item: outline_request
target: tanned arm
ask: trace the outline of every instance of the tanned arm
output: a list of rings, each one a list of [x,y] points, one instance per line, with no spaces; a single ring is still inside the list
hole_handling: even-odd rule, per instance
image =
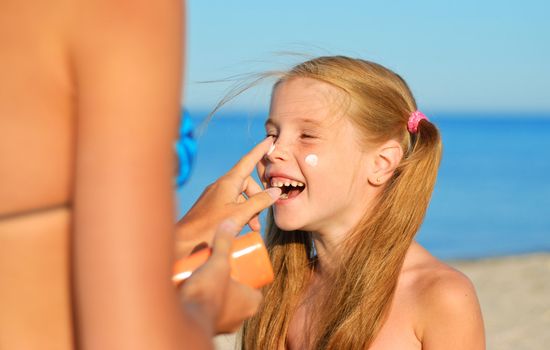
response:
[[[199,349],[212,347],[211,335],[183,313],[170,277],[174,249],[173,144],[176,134],[180,102],[183,43],[183,2],[176,0],[81,0],[76,2],[74,28],[70,55],[74,69],[77,106],[76,172],[74,206],[74,270],[78,333],[78,347],[84,349]]]

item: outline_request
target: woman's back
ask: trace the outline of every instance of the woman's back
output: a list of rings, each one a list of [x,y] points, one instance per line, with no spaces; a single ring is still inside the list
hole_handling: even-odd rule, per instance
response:
[[[264,141],[239,169],[244,171],[210,192],[198,207],[208,212],[208,225],[201,210],[180,227],[188,234],[195,227],[203,227],[196,236],[218,233],[209,264],[186,283],[180,297],[171,280],[175,235],[173,193],[174,159],[173,149],[180,112],[185,14],[184,1],[112,0],[31,1],[3,0],[0,6],[0,349],[68,349],[73,348],[130,349],[151,349],[212,348],[211,336],[218,330],[232,329],[257,309],[260,293],[232,281],[229,276],[229,248],[235,231],[218,227],[223,220],[229,219],[242,225],[275,201],[269,193],[260,193],[242,204],[235,203],[233,189],[240,188],[269,145]]]
[[[0,348],[13,349],[25,348],[60,349],[71,348],[73,342],[71,314],[69,257],[71,209],[70,199],[73,173],[74,107],[73,84],[66,41],[69,6],[61,1],[31,1],[5,0],[0,3],[0,216],[0,327]]]

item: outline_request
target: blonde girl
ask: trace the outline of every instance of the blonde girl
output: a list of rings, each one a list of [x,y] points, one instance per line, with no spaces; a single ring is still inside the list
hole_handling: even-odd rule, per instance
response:
[[[274,86],[269,117],[266,122],[267,134],[276,138],[276,142],[257,170],[265,187],[282,187],[283,193],[269,214],[266,237],[276,276],[275,282],[264,290],[265,299],[258,314],[244,325],[241,341],[243,349],[469,349],[485,349],[483,323],[474,287],[465,276],[435,258],[414,240],[424,218],[436,179],[442,148],[438,129],[418,110],[410,89],[401,77],[381,65],[363,60],[339,56],[316,58],[298,65],[282,75]]]

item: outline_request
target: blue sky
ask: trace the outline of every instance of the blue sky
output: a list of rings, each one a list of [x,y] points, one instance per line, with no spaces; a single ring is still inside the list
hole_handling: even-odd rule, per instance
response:
[[[309,55],[343,54],[375,61],[394,70],[405,78],[413,90],[421,109],[429,110],[461,112],[550,113],[550,22],[547,18],[550,13],[550,1],[533,1],[424,1],[404,0],[382,1],[312,1],[308,0],[254,1],[188,0],[188,51],[185,101],[190,110],[211,109],[229,88],[227,83],[197,83],[203,81],[223,79],[235,75],[287,68],[302,58],[278,55],[277,52],[289,51]],[[266,84],[239,97],[227,108],[234,109],[262,110],[267,108],[270,85]]]

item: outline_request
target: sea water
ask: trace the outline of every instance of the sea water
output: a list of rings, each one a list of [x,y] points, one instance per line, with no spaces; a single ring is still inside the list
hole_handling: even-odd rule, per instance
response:
[[[550,251],[550,115],[529,115],[467,114],[433,113],[431,119],[440,128],[444,147],[442,163],[431,203],[426,218],[417,238],[420,243],[438,257],[444,259],[464,259],[542,251]],[[263,126],[266,113],[223,113],[217,115],[198,136],[198,154],[190,181],[178,193],[179,214],[183,215],[192,205],[205,187],[227,171],[252,147],[266,135]],[[193,118],[199,132],[205,113],[193,112]]]

